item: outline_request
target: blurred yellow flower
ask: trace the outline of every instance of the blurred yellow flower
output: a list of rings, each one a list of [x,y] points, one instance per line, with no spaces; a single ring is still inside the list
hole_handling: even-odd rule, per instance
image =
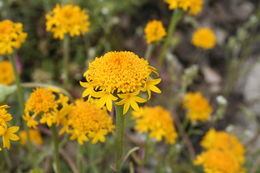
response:
[[[14,76],[12,64],[8,61],[0,61],[0,84],[3,85],[9,85],[13,83],[14,81]]]
[[[215,47],[216,43],[216,38],[213,30],[212,30],[208,28],[200,28],[198,29],[193,33],[192,38],[192,44],[197,47],[199,47],[205,49],[210,49]]]
[[[68,122],[69,130],[66,131],[71,135],[70,139],[72,140],[77,139],[78,143],[81,145],[90,138],[92,138],[92,143],[94,144],[100,141],[101,142],[105,142],[105,136],[109,133],[113,132],[114,126],[112,122],[112,118],[108,115],[106,111],[99,108],[93,103],[81,100],[77,100],[73,106],[71,111],[68,116]]]
[[[86,11],[81,9],[80,8],[79,6],[71,5],[63,5],[57,4],[55,8],[46,15],[46,20],[47,18],[46,25],[46,30],[54,33],[54,38],[64,39],[64,34],[68,34],[72,37],[81,35],[89,31],[89,27],[90,23],[89,21],[89,17]]]
[[[198,92],[194,93],[187,93],[184,97],[183,103],[183,107],[187,110],[187,118],[194,121],[198,120],[199,121],[207,121],[212,112],[212,108],[209,104],[209,101],[205,98]]]
[[[8,127],[9,126],[8,122],[13,119],[12,118],[11,114],[8,113],[6,109],[10,106],[5,105],[1,105],[3,106],[0,106],[0,136],[2,136],[3,146],[5,148],[10,148],[10,140],[15,141],[19,140],[19,137],[14,133],[16,132],[20,129],[19,128],[18,126],[14,126]]]
[[[41,145],[43,142],[42,136],[41,135],[38,130],[34,129],[29,129],[29,133],[30,141],[33,143],[37,145]],[[28,140],[27,136],[26,131],[22,131],[19,133],[20,139],[22,141],[20,141],[22,145],[25,145],[26,144]]]
[[[202,165],[204,169],[205,173],[245,173],[245,169],[241,167],[241,165],[239,161],[236,157],[236,156],[231,153],[230,151],[224,150],[214,149],[214,148],[206,151],[197,156],[196,160],[194,162],[195,165]]]
[[[164,137],[166,142],[171,144],[175,143],[175,139],[177,135],[174,125],[173,119],[169,112],[163,108],[159,106],[155,106],[157,107],[144,107],[139,109],[141,110],[137,112],[133,112],[132,114],[136,122],[136,124],[134,128],[140,133],[144,133],[149,132],[149,136],[150,138],[154,138],[158,141],[162,141]]]
[[[202,10],[203,6],[204,0],[165,0],[163,1],[169,5],[169,9],[174,9],[179,8],[183,10],[188,12],[193,15],[197,15]]]
[[[36,127],[39,123],[45,124],[50,127],[54,124],[60,125],[66,122],[65,120],[66,116],[70,110],[70,105],[68,104],[69,98],[60,93],[60,91],[52,89],[53,88],[36,88],[31,94],[29,98],[25,104],[25,108],[23,118],[27,122],[27,126],[32,128],[36,128]]]
[[[240,161],[242,164],[244,161],[244,156],[245,150],[243,146],[237,138],[237,137],[228,133],[224,131],[217,131],[214,129],[210,129],[206,134],[201,142],[201,146],[206,149],[214,149],[212,148],[223,150],[228,150],[234,154]]]
[[[136,110],[140,109],[137,102],[141,103],[146,102],[146,100],[138,96],[142,91],[148,93],[150,98],[151,92],[152,91],[160,93],[160,90],[154,86],[161,81],[151,82],[155,80],[151,78],[151,74],[153,73],[157,74],[156,69],[148,64],[148,62],[144,59],[140,58],[135,54],[131,52],[125,51],[120,51],[118,52],[110,52],[99,58],[96,58],[93,62],[89,63],[89,68],[84,74],[87,82],[81,82],[80,85],[86,88],[82,95],[83,97],[94,98],[96,99],[97,104],[101,109],[105,104],[107,108],[110,112],[112,109],[112,105],[113,101],[120,101],[116,103],[120,105],[123,104],[124,106],[124,114],[126,114],[130,106]],[[122,99],[121,101],[118,99]]]
[[[166,32],[164,27],[161,21],[157,20],[153,20],[149,22],[148,22],[145,28],[146,43],[147,42],[149,44],[153,42],[155,42],[160,41],[165,35],[166,37]]]
[[[18,49],[25,40],[27,36],[27,34],[23,32],[23,25],[20,23],[15,23],[9,20],[2,20],[4,21],[0,21],[0,55],[12,54],[15,48]]]

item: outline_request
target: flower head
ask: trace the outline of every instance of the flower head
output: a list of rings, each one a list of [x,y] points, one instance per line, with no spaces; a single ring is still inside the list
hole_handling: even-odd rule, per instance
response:
[[[157,20],[153,20],[148,23],[147,24],[145,28],[146,43],[147,42],[149,44],[153,42],[155,42],[160,41],[165,35],[166,37],[166,32],[164,27],[161,21]]]
[[[9,124],[8,122],[13,119],[12,118],[11,114],[8,113],[6,109],[9,107],[6,105],[2,105],[4,106],[0,106],[0,136],[2,136],[3,146],[5,148],[10,148],[10,140],[15,141],[19,140],[19,137],[14,133],[16,132],[20,129],[19,128],[18,126],[10,126],[9,128]]]
[[[212,112],[212,108],[209,104],[209,101],[205,98],[198,92],[194,93],[187,93],[184,98],[183,103],[184,108],[187,109],[187,117],[191,120],[197,121],[195,120],[201,121],[205,121],[208,119]]]
[[[245,169],[241,167],[241,165],[239,161],[236,157],[237,156],[233,155],[230,151],[225,150],[221,150],[215,149],[213,148],[206,151],[197,156],[196,160],[194,162],[195,165],[202,165],[204,168],[205,173],[244,173],[245,171]]]
[[[193,33],[192,38],[192,44],[197,47],[199,47],[205,49],[210,49],[215,47],[216,43],[216,37],[214,33],[215,32],[208,28],[200,28],[198,29]]]
[[[139,57],[133,53],[125,51],[120,52],[110,52],[99,58],[97,58],[89,64],[89,68],[84,74],[87,82],[81,82],[81,85],[86,88],[82,95],[84,97],[93,98],[97,99],[97,105],[100,107],[106,106],[109,111],[111,111],[113,101],[119,101],[118,104],[124,104],[124,114],[127,112],[130,106],[137,111],[139,108],[137,102],[142,103],[146,101],[146,100],[138,96],[141,92],[146,92],[150,93],[152,91],[159,93],[160,91],[155,85],[161,81],[152,82],[151,74],[154,72],[156,75],[156,69],[149,65],[147,61]],[[122,99],[121,101],[118,99]]]
[[[23,25],[20,23],[15,23],[9,20],[4,20],[0,22],[0,54],[3,55],[9,54],[13,53],[15,47],[17,50],[25,40],[27,36],[27,34],[23,32]]]
[[[169,112],[159,106],[155,106],[157,107],[144,107],[139,109],[141,110],[137,112],[133,112],[133,116],[136,122],[135,128],[138,132],[143,133],[149,132],[149,137],[154,138],[158,141],[162,141],[164,137],[166,142],[172,144],[175,142],[175,138],[177,137],[177,134],[175,129],[173,120]]]
[[[164,2],[165,2],[169,5],[169,9],[173,9],[180,8],[185,11],[189,12],[190,14],[195,15],[199,13],[200,12],[201,12],[203,6],[204,0],[164,0]]]
[[[14,81],[14,76],[12,64],[8,61],[0,61],[0,84],[3,85],[9,85],[13,83]]]
[[[112,123],[112,119],[107,113],[105,110],[99,108],[93,103],[81,100],[77,100],[73,106],[71,111],[68,116],[68,122],[69,130],[66,131],[71,134],[71,140],[77,139],[78,143],[82,145],[84,142],[89,140],[89,138],[92,138],[92,143],[94,144],[100,141],[101,142],[105,142],[105,136],[109,133],[113,132],[114,126]]]
[[[244,162],[244,156],[245,150],[243,146],[240,142],[237,137],[224,131],[217,131],[214,129],[210,129],[206,134],[201,142],[201,146],[206,149],[212,149],[212,148],[224,150],[228,150],[234,154],[242,162]]]
[[[46,25],[46,30],[54,33],[54,38],[64,39],[64,34],[68,34],[72,37],[81,35],[87,32],[88,32],[90,23],[89,21],[89,17],[86,11],[81,9],[80,8],[79,6],[71,5],[63,5],[57,4],[55,8],[46,15],[46,20],[47,18]]]
[[[64,118],[65,120],[66,116],[70,110],[70,106],[68,103],[69,99],[61,93],[60,92],[60,91],[49,88],[36,88],[31,94],[29,98],[25,104],[25,109],[23,119],[28,122],[27,123],[28,128],[29,127],[36,128],[36,127],[39,123],[46,124],[50,127],[54,124],[58,125],[64,123]]]
[[[37,145],[41,145],[43,142],[42,136],[41,135],[39,131],[35,129],[29,129],[29,135],[30,141]],[[26,131],[21,131],[19,134],[21,140],[21,144],[24,145],[27,143],[28,139]]]

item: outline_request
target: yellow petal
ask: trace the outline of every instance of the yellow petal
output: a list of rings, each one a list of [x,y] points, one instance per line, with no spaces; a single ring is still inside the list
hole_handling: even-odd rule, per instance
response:
[[[157,87],[153,85],[151,87],[150,85],[150,90],[156,93],[161,93],[161,90]]]
[[[131,104],[127,103],[125,105],[124,103],[123,113],[124,115],[128,112],[130,105]]]

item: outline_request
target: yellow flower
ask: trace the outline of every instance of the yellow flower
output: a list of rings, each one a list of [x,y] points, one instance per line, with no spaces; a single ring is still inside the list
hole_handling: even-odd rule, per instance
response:
[[[203,6],[204,0],[164,0],[164,2],[165,2],[169,5],[169,9],[174,9],[179,8],[183,10],[188,12],[193,15],[197,15],[200,11],[201,12]]]
[[[13,126],[7,129],[6,130],[3,136],[2,135],[3,139],[3,146],[4,148],[8,148],[9,150],[10,146],[10,140],[15,141],[19,140],[19,137],[15,134],[13,134],[19,130],[19,127],[17,126]]]
[[[30,141],[37,145],[41,145],[43,142],[42,137],[38,130],[32,129],[30,129],[29,132]],[[26,144],[28,139],[27,136],[26,131],[21,131],[19,134],[22,146],[23,145],[25,145]]]
[[[197,93],[188,93],[184,96],[183,105],[186,110],[187,108],[187,114],[186,116],[191,120],[196,121],[196,120],[200,121],[204,121],[208,120],[208,119],[212,112],[212,108],[209,104],[208,100],[202,96],[199,92],[195,92]]]
[[[230,152],[226,150],[220,150],[216,149],[212,148],[214,149],[209,149],[209,150],[204,152],[197,156],[196,160],[194,162],[195,165],[202,165],[204,169],[205,173],[244,173],[245,171],[245,169],[241,167],[241,165],[235,155],[234,155]]]
[[[155,92],[156,93],[161,93],[161,91],[158,87],[154,86],[158,84],[161,82],[161,79],[155,79],[151,80],[148,80],[145,85],[143,90],[146,91],[147,91],[148,97],[149,100],[151,97],[151,91]]]
[[[13,52],[15,48],[18,49],[25,40],[27,36],[27,34],[23,32],[23,25],[20,23],[15,23],[9,20],[4,20],[0,22],[0,54],[3,55],[9,54],[13,53]]]
[[[9,85],[13,83],[14,81],[14,76],[12,64],[8,61],[0,61],[0,84],[5,85]]]
[[[192,38],[192,44],[195,46],[205,49],[210,49],[215,47],[216,43],[216,38],[214,33],[215,32],[208,28],[200,28],[198,29],[193,33]]]
[[[112,123],[112,118],[108,115],[106,111],[98,108],[94,103],[87,102],[82,100],[77,100],[74,105],[73,105],[68,117],[68,124],[70,128],[68,131],[71,135],[70,139],[72,140],[77,139],[78,143],[81,145],[90,138],[92,138],[92,143],[94,144],[100,141],[101,142],[105,142],[105,136],[109,133],[113,132],[114,126]]]
[[[56,109],[58,105],[57,104],[55,101],[55,94],[54,94],[52,89],[46,88],[36,88],[31,94],[25,105],[27,111],[30,111],[35,113],[36,114],[49,112],[51,110]]]
[[[145,28],[146,43],[147,42],[149,44],[153,42],[155,42],[160,41],[165,35],[166,37],[166,32],[164,27],[161,21],[157,20],[153,20],[148,23],[147,24]]]
[[[9,122],[12,118],[12,116],[5,110],[10,106],[5,105],[1,105],[3,106],[0,106],[0,136],[2,136],[3,146],[5,148],[10,148],[10,140],[15,141],[19,140],[19,137],[14,133],[16,132],[20,129],[19,128],[18,126],[14,126],[8,127],[8,120]]]
[[[92,98],[96,99],[97,105],[100,107],[106,106],[109,111],[113,110],[112,109],[112,105],[113,101],[118,101],[117,104],[124,104],[124,114],[127,112],[130,106],[137,110],[140,107],[135,102],[145,102],[145,100],[136,96],[142,93],[141,91],[148,93],[150,97],[152,91],[159,93],[159,89],[154,86],[161,81],[150,82],[154,80],[151,77],[152,73],[157,74],[155,68],[149,65],[147,61],[139,57],[132,52],[124,51],[119,52],[110,52],[99,58],[97,58],[89,64],[89,68],[84,74],[87,82],[81,82],[80,85],[86,88],[82,95],[84,97]]]
[[[211,149],[213,148],[223,150],[228,150],[234,154],[239,160],[242,164],[244,161],[244,156],[245,150],[243,146],[237,138],[237,137],[228,133],[224,131],[218,131],[218,132],[214,129],[210,129],[206,134],[201,142],[201,146],[206,149]]]
[[[138,93],[121,94],[118,94],[118,95],[122,100],[116,103],[116,104],[120,105],[124,105],[123,110],[123,114],[126,114],[130,107],[130,106],[136,111],[140,110],[139,109],[139,107],[137,103],[142,103],[146,102],[146,100],[137,96],[140,93],[136,92]]]
[[[63,5],[57,4],[55,8],[46,15],[46,20],[47,18],[46,25],[46,30],[54,33],[54,38],[64,39],[64,34],[68,34],[72,37],[81,35],[87,32],[88,32],[90,23],[89,21],[89,17],[86,11],[81,9],[80,8],[79,6],[71,5]]]
[[[36,127],[39,123],[46,124],[50,127],[54,124],[60,125],[60,124],[64,125],[66,117],[70,110],[70,105],[68,104],[69,98],[61,94],[59,90],[55,90],[51,88],[36,88],[31,94],[29,98],[25,104],[25,109],[23,119],[27,122],[27,126],[32,128],[36,128]]]
[[[36,122],[35,118],[34,120],[35,116],[30,116],[29,113],[26,113],[22,118],[27,122],[27,126],[33,128],[37,128],[35,127],[39,124],[37,120]]]
[[[133,112],[133,116],[136,122],[136,124],[134,128],[140,133],[144,133],[149,132],[149,137],[154,138],[158,141],[160,141],[164,138],[166,142],[171,144],[175,143],[175,139],[177,135],[174,125],[173,119],[168,111],[159,106],[155,106],[157,107],[144,107],[139,109],[141,110],[137,112]]]
[[[8,113],[6,109],[10,107],[7,105],[3,105],[1,106],[0,107],[0,120],[2,120],[6,122],[10,121],[11,119],[12,121],[12,117],[11,114]]]

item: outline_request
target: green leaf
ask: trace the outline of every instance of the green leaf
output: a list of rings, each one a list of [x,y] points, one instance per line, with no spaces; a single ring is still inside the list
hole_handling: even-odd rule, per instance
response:
[[[0,85],[0,102],[4,102],[6,100],[7,96],[8,96],[16,91],[16,86],[14,85],[8,86]]]

